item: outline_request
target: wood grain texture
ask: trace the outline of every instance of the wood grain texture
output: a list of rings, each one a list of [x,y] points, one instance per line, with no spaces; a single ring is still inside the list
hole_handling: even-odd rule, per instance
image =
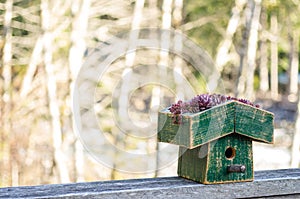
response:
[[[267,111],[261,109],[255,108],[251,106],[236,102],[235,111],[235,132],[249,137],[253,139],[254,140],[263,142],[268,143],[273,143],[274,120],[274,114]]]
[[[197,113],[187,113],[182,115],[182,124],[174,124],[172,118],[173,116],[167,108],[159,112],[158,121],[158,141],[170,143],[185,147],[191,149],[202,145],[235,132],[248,137],[254,140],[269,143],[273,143],[274,118],[273,114],[267,111],[235,101],[232,101],[216,106],[210,109]]]
[[[209,163],[208,166],[206,182],[204,183],[219,183],[241,181],[253,181],[253,160],[252,145],[252,141],[248,138],[235,133],[219,139],[210,143]],[[247,171],[239,173],[227,173],[227,166],[233,165],[235,164],[240,164],[245,165]],[[234,149],[235,153],[232,158],[226,158],[225,151],[229,148]]]
[[[226,104],[217,106],[199,113],[189,114],[183,114],[181,124],[174,124],[172,119],[173,115],[166,109],[159,112],[158,121],[158,142],[165,142],[175,144],[186,147],[191,149],[219,138],[234,132],[234,112],[235,108],[233,103],[227,103]]]
[[[208,153],[210,153],[209,147],[209,143],[193,149],[188,149],[184,147],[179,147],[178,171],[178,175],[185,178],[195,181],[203,183],[206,182],[208,162]]]
[[[273,198],[300,198],[300,169],[289,169],[287,170],[281,170],[259,171],[255,172],[255,180],[252,182],[245,182],[230,184],[203,185],[183,178],[177,177],[156,178],[115,181],[94,182],[84,183],[65,184],[49,185],[31,186],[16,187],[0,188],[0,198],[131,198],[212,198],[216,199],[221,198],[251,198],[258,197],[262,198],[266,197]]]
[[[225,103],[227,104],[217,106],[202,112],[195,114],[191,116],[191,122],[190,126],[191,130],[191,146],[196,147],[209,142],[217,139],[234,132],[235,107],[234,103]]]
[[[178,175],[192,180],[206,184],[226,183],[230,182],[247,181],[253,181],[253,165],[252,142],[249,138],[234,133],[216,140],[209,143],[193,149],[187,149],[183,147],[180,147],[178,165]],[[245,172],[237,172],[229,173],[226,168],[231,165],[244,165],[246,168]],[[234,154],[229,158],[226,157],[225,152],[229,148],[234,149]]]

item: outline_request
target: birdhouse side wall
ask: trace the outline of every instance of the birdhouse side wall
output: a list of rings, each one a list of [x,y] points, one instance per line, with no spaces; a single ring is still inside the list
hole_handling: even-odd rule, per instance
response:
[[[204,145],[197,147],[193,149],[188,149],[184,147],[179,147],[178,171],[178,175],[185,178],[193,180],[199,182],[204,182],[206,177],[207,167],[207,163],[208,145],[210,144],[204,144]]]
[[[190,145],[190,135],[189,118],[185,117],[180,125],[178,124],[174,124],[173,119],[173,115],[167,111],[163,111],[158,113],[158,131],[157,138],[159,142],[163,142],[189,147]]]
[[[174,124],[174,116],[166,109],[159,112],[158,117],[158,142],[165,142],[179,145],[180,146],[184,146],[191,149],[209,142],[216,139],[234,132],[235,110],[235,103],[230,102],[225,104],[213,107],[212,108],[198,113],[184,114],[181,116],[181,120],[180,124]]]

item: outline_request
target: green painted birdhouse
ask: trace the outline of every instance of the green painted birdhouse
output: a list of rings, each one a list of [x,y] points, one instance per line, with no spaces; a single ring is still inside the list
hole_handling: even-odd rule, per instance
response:
[[[274,115],[267,111],[247,104],[232,100],[197,113],[185,113],[180,115],[180,123],[174,122],[174,115],[168,108],[159,112],[158,125],[158,141],[179,145],[178,175],[192,180],[206,184],[210,184],[232,182],[253,181],[253,164],[252,141],[257,141],[267,143],[273,143],[273,125]]]

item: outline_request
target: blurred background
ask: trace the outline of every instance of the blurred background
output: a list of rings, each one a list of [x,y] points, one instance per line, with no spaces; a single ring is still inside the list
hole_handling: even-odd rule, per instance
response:
[[[176,176],[177,161],[174,161],[162,169],[140,173],[123,172],[119,169],[126,161],[113,152],[116,161],[109,167],[96,160],[82,144],[75,133],[72,117],[72,87],[81,66],[94,48],[110,39],[120,32],[148,28],[173,29],[187,36],[194,42],[208,52],[215,64],[215,70],[220,72],[224,94],[250,99],[275,114],[275,142],[272,146],[254,142],[254,170],[291,168],[299,167],[300,157],[300,129],[299,72],[300,0],[232,0],[228,1],[218,0],[209,1],[203,0],[82,0],[0,0],[0,55],[1,59],[0,70],[0,186],[11,186],[121,179],[167,176]],[[137,66],[158,63],[172,67],[192,83],[197,93],[206,92],[203,77],[191,66],[172,54],[157,52],[144,52],[140,50],[132,62],[128,56],[123,56],[114,63],[103,77],[105,84],[100,82],[95,93],[99,100],[96,107],[102,114],[98,116],[102,129],[108,139],[113,143],[136,153],[150,154],[164,146],[157,144],[155,134],[147,139],[120,133],[112,117],[112,86],[122,75],[122,71],[131,67],[145,76],[151,74],[151,69]],[[140,86],[128,97],[130,120],[126,131],[134,131],[130,122],[134,121],[142,127],[149,119],[149,107],[155,103],[161,107],[167,106],[179,99],[186,99],[188,95],[183,92],[180,83],[175,82],[174,90],[162,89],[155,86]],[[143,160],[144,165],[151,164],[159,165],[161,157]],[[166,156],[177,155],[176,147],[166,153],[157,155]],[[119,102],[116,106],[120,109],[123,105]],[[155,98],[158,92],[161,100]],[[156,129],[154,124],[152,130]]]

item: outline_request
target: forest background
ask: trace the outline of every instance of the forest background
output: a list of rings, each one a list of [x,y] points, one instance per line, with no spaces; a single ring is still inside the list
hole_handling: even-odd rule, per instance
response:
[[[203,0],[109,0],[0,0],[0,55],[1,59],[0,72],[0,186],[11,186],[121,179],[176,175],[176,161],[162,169],[138,173],[123,172],[120,168],[129,163],[113,152],[114,161],[110,167],[93,158],[88,149],[84,147],[74,129],[72,107],[72,87],[81,66],[94,48],[121,32],[146,28],[158,28],[175,30],[185,35],[208,52],[215,64],[216,70],[220,73],[226,94],[250,99],[259,103],[266,109],[275,113],[275,145],[255,144],[254,149],[255,170],[299,167],[300,157],[300,117],[296,107],[300,110],[299,91],[299,67],[300,5],[299,0],[232,0],[228,1],[218,0],[207,1]],[[156,142],[155,136],[142,140],[120,133],[113,122],[110,114],[112,107],[111,85],[121,77],[124,63],[130,68],[145,62],[146,52],[141,51],[130,64],[127,57],[123,56],[113,65],[119,70],[107,71],[106,84],[100,84],[97,95],[102,98],[98,107],[104,115],[100,115],[101,121],[106,121],[102,126],[109,139],[115,144],[129,151],[136,151],[145,155],[164,147]],[[156,99],[157,92],[165,94],[165,101],[157,104],[166,104],[175,102],[176,96],[166,90],[162,91],[156,86],[151,85],[138,88],[127,101],[131,104],[132,120],[136,119],[138,123],[146,122],[149,109]],[[191,84],[200,84],[202,80],[193,67],[172,55],[159,52],[153,54],[152,62],[173,66],[176,71],[191,80]],[[173,149],[162,154],[158,153],[156,157],[135,166],[144,167],[153,162],[159,169],[160,159],[164,156],[176,155],[177,151]],[[134,131],[133,126],[128,119],[128,131]],[[175,93],[180,95],[180,84],[178,83]],[[188,96],[181,92],[183,98]],[[124,105],[118,103],[119,109]]]

